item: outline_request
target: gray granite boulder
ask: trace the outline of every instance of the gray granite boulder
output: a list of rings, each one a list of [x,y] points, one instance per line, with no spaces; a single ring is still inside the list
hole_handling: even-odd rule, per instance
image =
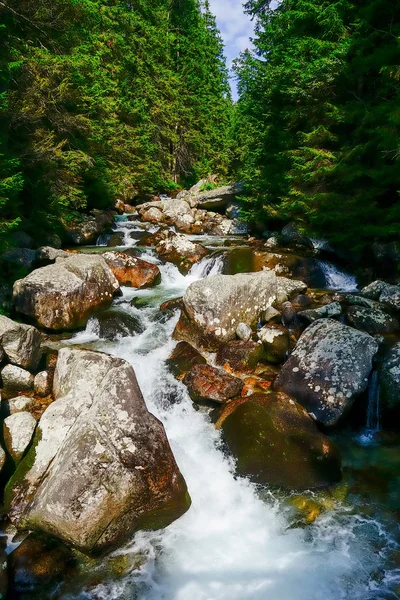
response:
[[[184,308],[174,334],[176,339],[181,339],[210,350],[217,349],[222,343],[235,339],[237,327],[241,322],[249,326],[256,323],[261,313],[271,306],[276,299],[277,289],[275,272],[270,271],[263,271],[258,273],[238,274],[233,276],[227,275],[217,275],[192,283],[187,290],[183,300]]]
[[[5,505],[13,522],[21,529],[38,531],[60,539],[87,554],[101,553],[124,543],[139,529],[155,529],[165,527],[188,509],[190,502],[185,482],[176,464],[162,424],[147,409],[131,366],[123,360],[101,353],[76,349],[62,349],[59,353],[55,374],[53,391],[55,400],[42,415],[32,447],[7,486]]]
[[[114,295],[119,291],[119,284],[109,267],[101,256],[85,254],[74,254],[67,258],[58,258],[54,264],[36,270],[23,279],[16,281],[13,288],[13,299],[16,310],[25,315],[35,319],[40,326],[54,330],[63,330],[73,329],[85,326],[90,316],[100,309],[108,307],[111,303]]]
[[[378,343],[369,335],[330,319],[324,319],[316,321],[306,329],[300,338],[292,354],[283,367],[274,383],[274,389],[283,391],[301,403],[314,419],[325,426],[335,426],[340,418],[348,411],[356,397],[360,395],[368,386],[368,379],[372,369],[372,361],[378,349]]]

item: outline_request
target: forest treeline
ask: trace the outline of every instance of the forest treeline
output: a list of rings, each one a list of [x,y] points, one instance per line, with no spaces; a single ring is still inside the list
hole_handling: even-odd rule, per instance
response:
[[[63,219],[71,218],[76,211],[113,206],[117,197],[127,202],[140,193],[168,190],[214,172],[225,173],[229,159],[229,133],[232,103],[221,38],[207,1],[193,0],[137,0],[130,2],[119,0],[1,0],[0,5],[0,227],[3,234],[19,225],[31,232],[51,230]]]
[[[244,215],[272,232],[289,221],[295,221],[311,235],[324,237],[345,247],[366,248],[373,242],[400,241],[400,3],[392,0],[281,0],[278,4],[262,0],[249,0],[245,6],[255,21],[254,52],[247,51],[237,59],[235,69],[239,90],[239,102],[232,104],[221,38],[207,0],[0,0],[0,236],[18,227],[35,234],[58,228],[59,221],[72,218],[75,212],[112,206],[117,198],[130,202],[137,194],[174,191],[210,174],[244,181],[247,189]]]
[[[240,94],[236,131],[239,171],[252,194],[246,211],[267,223],[295,221],[312,234],[325,237],[344,246],[364,248],[374,241],[400,240],[400,2],[391,0],[281,0],[278,4],[262,0],[249,0],[245,6],[256,22],[255,53],[245,53],[236,63]]]

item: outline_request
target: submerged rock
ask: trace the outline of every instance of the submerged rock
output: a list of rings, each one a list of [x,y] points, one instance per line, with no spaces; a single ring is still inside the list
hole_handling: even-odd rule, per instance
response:
[[[58,538],[88,554],[103,552],[124,542],[138,529],[155,529],[165,527],[188,509],[190,502],[185,483],[172,454],[163,426],[147,409],[131,366],[123,360],[96,352],[64,348],[59,352],[53,388],[55,400],[42,415],[33,445],[7,486],[6,503],[11,519],[19,528],[39,531]]]
[[[133,336],[143,332],[145,328],[139,318],[124,311],[116,309],[113,309],[97,315],[96,319],[98,323],[98,334],[100,338],[110,340],[112,341],[124,337]]]
[[[13,290],[13,298],[15,307],[18,312],[35,319],[40,326],[54,330],[73,329],[85,326],[90,316],[100,309],[110,305],[113,297],[119,289],[119,284],[109,267],[101,256],[93,255],[75,254],[67,258],[58,258],[54,264],[36,270],[26,277],[15,282]]]
[[[340,454],[330,439],[320,432],[304,408],[283,393],[262,394],[258,393],[249,397],[235,400],[225,406],[216,427],[221,428],[229,450],[236,459],[236,467],[239,474],[248,477],[256,483],[300,490],[327,486],[341,480],[341,463]]]
[[[301,403],[316,420],[326,426],[336,425],[339,420],[351,406],[353,402],[368,386],[368,378],[372,369],[372,360],[378,349],[378,343],[369,335],[330,319],[323,319],[315,322],[307,328],[300,338],[293,353],[283,367],[274,384],[274,389],[284,391]]]
[[[201,354],[201,353],[186,342],[183,341],[178,343],[167,361],[167,364],[176,377],[188,372],[193,367],[197,365],[203,365],[208,364],[206,360]]]
[[[41,346],[41,336],[38,330],[34,327],[16,322],[4,316],[0,315],[0,344],[4,351],[7,358],[11,363],[26,369],[36,370],[42,355]]]
[[[105,252],[102,256],[118,281],[122,285],[140,289],[150,287],[159,284],[161,280],[161,276],[160,271],[157,265],[145,261],[126,253],[113,251],[115,252]]]
[[[188,372],[183,381],[188,388],[189,393],[193,401],[212,400],[219,403],[223,403],[237,396],[241,393],[244,384],[242,380],[226,373],[222,370],[208,365],[196,365]]]
[[[215,350],[223,343],[235,338],[238,324],[243,323],[249,326],[256,322],[263,311],[270,307],[276,298],[276,277],[274,272],[267,271],[257,273],[239,274],[233,276],[223,275],[217,275],[192,283],[187,290],[184,297],[184,309],[174,333],[175,338],[194,343],[197,347],[203,347],[209,350]]]

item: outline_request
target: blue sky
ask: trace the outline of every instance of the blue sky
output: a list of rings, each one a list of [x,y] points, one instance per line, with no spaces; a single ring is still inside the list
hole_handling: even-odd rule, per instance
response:
[[[217,19],[217,23],[222,35],[225,45],[225,54],[227,58],[227,64],[229,68],[234,60],[240,52],[251,46],[249,38],[253,36],[253,24],[248,15],[243,12],[242,0],[210,0],[210,7]],[[234,81],[232,81],[232,89],[234,98],[236,99],[236,86]]]

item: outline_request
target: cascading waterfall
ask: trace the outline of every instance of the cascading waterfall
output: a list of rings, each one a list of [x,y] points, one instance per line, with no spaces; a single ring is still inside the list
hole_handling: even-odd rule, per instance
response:
[[[368,400],[366,424],[367,431],[372,434],[374,434],[380,431],[381,424],[380,413],[380,391],[379,374],[377,370],[375,370],[371,373],[368,392]]]
[[[358,285],[356,277],[341,270],[333,264],[325,261],[318,261],[319,264],[324,274],[326,282],[326,287],[327,289],[350,293],[358,290]]]
[[[93,326],[75,337],[70,343],[84,343],[96,341],[96,347],[125,359],[133,365],[149,410],[163,422],[178,464],[186,480],[192,500],[192,506],[187,513],[164,530],[155,532],[138,532],[127,547],[120,549],[115,555],[130,554],[143,557],[143,564],[119,580],[101,584],[94,589],[82,592],[81,599],[105,600],[266,600],[376,600],[386,588],[387,580],[384,570],[384,556],[389,539],[381,524],[356,514],[348,507],[338,505],[336,509],[321,515],[313,524],[303,528],[294,526],[282,501],[266,489],[260,496],[258,488],[245,479],[234,476],[234,463],[222,452],[220,434],[215,429],[206,413],[196,410],[183,384],[175,379],[168,370],[165,362],[175,344],[171,336],[178,317],[160,320],[159,304],[168,298],[182,295],[189,284],[196,279],[219,272],[223,264],[223,256],[206,257],[185,277],[171,264],[160,265],[163,281],[156,288],[145,290],[123,289],[124,296],[115,301],[140,317],[146,329],[142,334],[109,342],[96,339]],[[144,298],[149,301],[140,309],[131,306],[130,301],[133,297]],[[150,249],[146,254],[156,262],[155,256]]]

